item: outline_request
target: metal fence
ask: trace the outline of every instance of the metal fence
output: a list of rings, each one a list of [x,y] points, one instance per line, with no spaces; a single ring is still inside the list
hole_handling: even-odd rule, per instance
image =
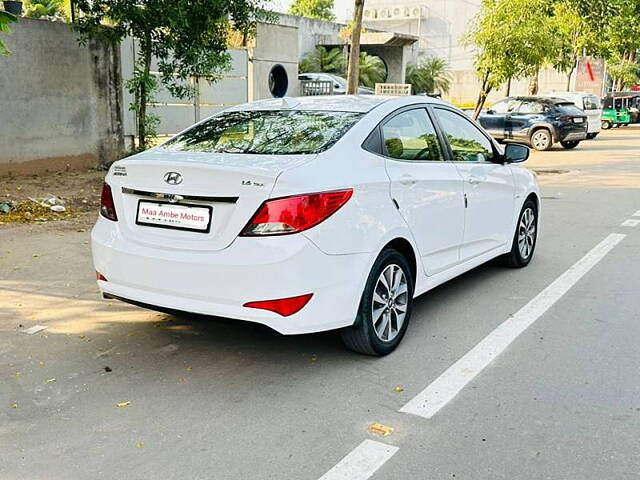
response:
[[[301,96],[333,95],[333,82],[324,80],[302,80],[300,83],[300,88]]]
[[[411,95],[411,84],[384,83],[375,83],[375,95],[392,96],[407,96]]]

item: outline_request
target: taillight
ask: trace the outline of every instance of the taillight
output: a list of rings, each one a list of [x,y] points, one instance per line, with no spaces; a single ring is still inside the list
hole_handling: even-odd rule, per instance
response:
[[[304,295],[281,299],[261,301],[254,301],[245,303],[243,307],[261,309],[272,311],[286,317],[294,314],[301,310],[309,301],[314,294],[306,294]]]
[[[100,212],[102,216],[108,219],[114,221],[118,221],[114,203],[111,189],[108,184],[104,183],[101,196],[101,203]]]
[[[352,189],[345,190],[308,194],[275,199],[264,202],[253,217],[241,232],[239,236],[258,236],[291,234],[306,230],[320,223],[336,212],[340,208],[350,199],[353,193]]]
[[[107,281],[106,277],[100,273],[96,271],[96,280],[101,281]]]

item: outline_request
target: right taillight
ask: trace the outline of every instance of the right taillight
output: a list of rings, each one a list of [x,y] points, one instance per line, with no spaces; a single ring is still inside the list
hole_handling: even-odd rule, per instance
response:
[[[239,236],[261,236],[291,234],[306,230],[320,223],[325,220],[343,206],[351,197],[353,193],[353,189],[300,195],[265,201],[253,217],[241,232]]]
[[[102,216],[110,220],[114,221],[118,220],[114,203],[111,189],[108,184],[104,183],[101,195],[101,201],[100,212]]]

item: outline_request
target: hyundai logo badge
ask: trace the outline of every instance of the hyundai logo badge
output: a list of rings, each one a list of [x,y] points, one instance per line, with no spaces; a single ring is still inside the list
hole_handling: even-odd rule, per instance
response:
[[[182,183],[183,179],[182,175],[180,173],[176,172],[167,172],[164,176],[164,181],[169,184],[172,185],[178,185]]]

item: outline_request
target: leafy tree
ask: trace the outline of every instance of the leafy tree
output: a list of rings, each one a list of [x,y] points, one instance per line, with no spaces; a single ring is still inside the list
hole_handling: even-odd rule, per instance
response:
[[[336,17],[333,13],[334,4],[334,0],[295,0],[289,8],[287,13],[298,16],[327,21],[335,21]]]
[[[75,5],[79,13],[75,28],[79,32],[81,44],[91,38],[99,38],[116,42],[129,35],[136,40],[137,58],[133,78],[126,83],[134,98],[131,108],[136,114],[139,144],[140,148],[146,148],[149,132],[158,119],[148,114],[147,108],[160,81],[174,95],[182,98],[189,97],[193,92],[188,83],[190,77],[199,76],[209,81],[215,81],[229,68],[230,58],[227,52],[227,36],[234,23],[249,35],[259,14],[262,10],[263,0],[139,0],[135,2],[119,0],[76,0]],[[155,76],[150,73],[153,56],[156,60],[159,76]]]
[[[359,60],[359,84],[369,87],[374,87],[376,83],[380,83],[386,81],[386,68],[382,60],[378,57],[374,55],[370,55],[365,52],[361,52]]]
[[[474,66],[481,83],[481,87],[475,109],[474,118],[478,116],[483,107],[489,93],[511,79],[530,77],[536,79],[540,68],[557,56],[557,42],[553,35],[552,24],[552,0],[483,0],[481,10],[473,21],[464,39],[467,45],[476,45],[477,51]],[[532,87],[536,87],[536,82],[532,82]]]
[[[33,18],[46,18],[56,20],[68,20],[65,10],[64,0],[29,0],[25,2],[25,12],[23,16]]]
[[[17,21],[15,16],[4,11],[0,11],[0,33],[9,34],[11,31],[8,25],[11,23]],[[1,37],[0,39],[0,55],[9,55],[9,51]]]
[[[321,72],[339,74],[343,74],[345,70],[346,62],[345,56],[342,50],[337,47],[330,50],[322,46],[318,46],[315,50],[308,52],[300,63],[299,70],[302,73]]]
[[[557,58],[553,61],[555,69],[567,75],[567,84],[566,89],[570,91],[571,77],[577,65],[578,57],[588,51],[592,51],[597,42],[593,31],[590,24],[580,12],[575,3],[571,0],[558,1],[554,6],[553,17],[553,31],[558,43],[558,47]]]
[[[412,89],[414,93],[436,93],[434,92],[448,93],[450,89],[452,81],[451,73],[447,69],[447,65],[446,61],[435,57],[430,57],[417,64],[409,64],[406,71],[406,81],[412,85]]]

